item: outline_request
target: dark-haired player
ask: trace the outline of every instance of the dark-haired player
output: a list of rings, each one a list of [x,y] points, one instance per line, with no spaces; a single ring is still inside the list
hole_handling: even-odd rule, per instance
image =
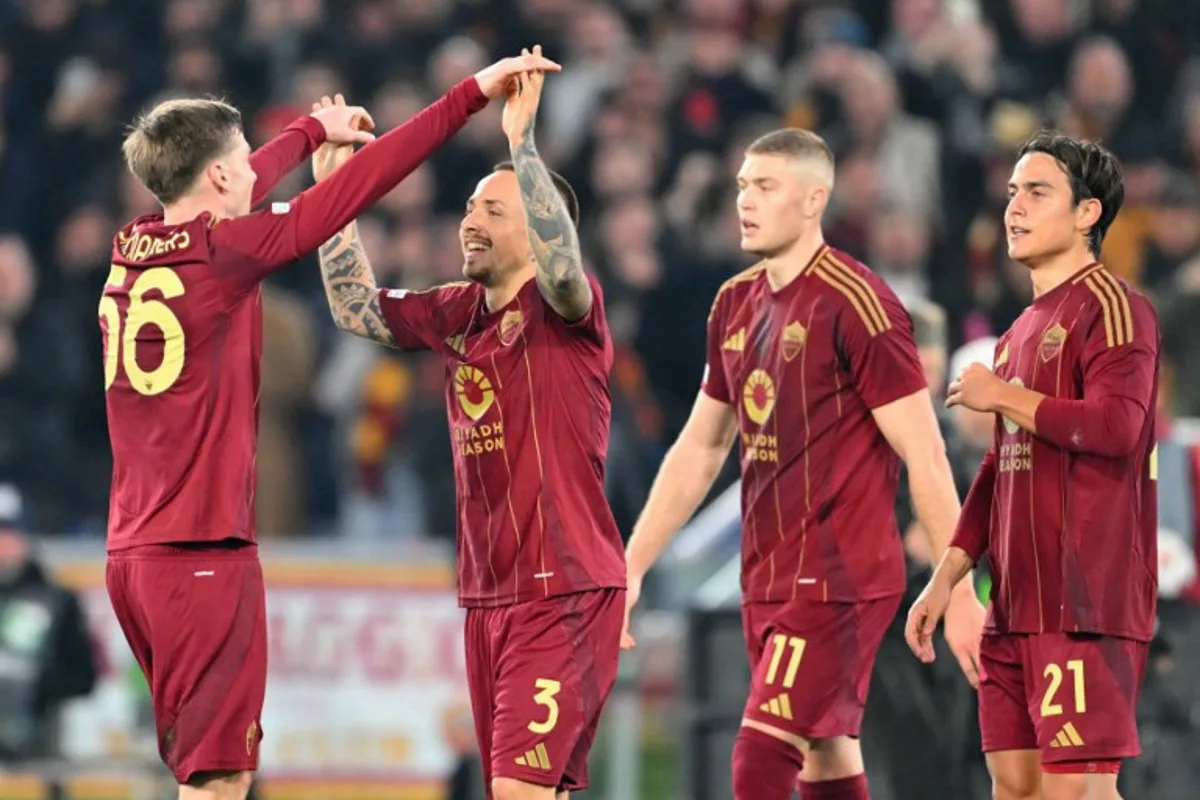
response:
[[[731,759],[735,800],[787,800],[799,781],[802,799],[866,800],[869,796],[858,737],[872,666],[886,630],[895,617],[905,585],[904,558],[894,510],[900,455],[907,467],[917,514],[937,558],[947,548],[960,507],[906,311],[884,282],[859,262],[825,244],[820,224],[834,183],[834,160],[823,139],[806,130],[784,129],[763,136],[749,146],[737,179],[742,249],[761,257],[757,265],[727,282],[717,295],[708,322],[708,358],[701,389],[686,426],[665,459],[628,548],[630,602],[635,602],[644,574],[708,492],[735,438],[741,443],[743,536],[742,551],[743,623],[754,679]],[[984,611],[966,586],[958,594],[946,635],[969,677]]]
[[[331,107],[297,121],[262,149],[251,154],[237,109],[215,100],[175,100],[159,105],[136,122],[123,147],[129,169],[162,202],[164,212],[135,219],[115,236],[113,265],[98,309],[104,345],[108,421],[114,461],[108,528],[107,586],[119,623],[151,688],[160,754],[180,785],[180,798],[244,798],[258,760],[267,660],[264,584],[255,544],[255,461],[262,333],[260,283],[266,276],[311,251],[391,189],[524,69],[557,67],[533,55],[499,62],[466,80],[406,124],[371,143],[336,178],[266,210],[250,213],[279,179],[325,141],[344,143],[369,139],[370,118],[361,108]]]
[[[579,207],[569,184],[542,165],[531,133],[544,76],[535,72],[523,76],[508,98],[503,117],[513,159],[482,179],[468,202],[460,228],[466,281],[423,292],[378,289],[353,225],[320,249],[322,272],[335,320],[341,329],[404,350],[434,350],[445,362],[447,407],[458,487],[457,592],[467,611],[465,641],[471,701],[489,794],[497,800],[548,800],[588,786],[587,760],[601,709],[616,679],[624,604],[625,573],[621,540],[604,494],[604,472],[611,411],[608,377],[613,353],[599,285],[583,271],[576,228]],[[346,152],[319,153],[315,166],[321,179]]]
[[[1009,256],[1030,269],[1035,299],[997,344],[994,373],[975,363],[952,383],[947,403],[997,415],[993,445],[970,492],[950,550],[910,613],[907,630],[910,646],[926,662],[933,657],[928,638],[954,586],[986,551],[990,556],[994,586],[981,652],[983,674],[979,692],[982,739],[998,800],[1116,800],[1120,760],[1140,753],[1135,711],[1154,623],[1157,593],[1155,419],[1161,336],[1152,304],[1097,262],[1103,238],[1123,203],[1122,171],[1116,157],[1097,144],[1043,132],[1024,144],[1011,178],[1005,222]]]

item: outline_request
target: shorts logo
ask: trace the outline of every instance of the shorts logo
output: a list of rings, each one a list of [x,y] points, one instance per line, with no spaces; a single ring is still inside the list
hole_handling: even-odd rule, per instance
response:
[[[795,321],[785,327],[782,333],[780,345],[783,358],[787,362],[792,361],[801,351],[806,341],[807,335],[806,329],[799,321]]]
[[[1020,430],[1020,426],[1012,420],[1006,416],[1002,416],[1002,421],[1003,427],[1007,434],[1014,435]],[[1009,384],[1023,388],[1025,385],[1021,378],[1015,376],[1007,381]]]
[[[252,721],[249,726],[246,733],[246,749],[247,755],[252,754],[254,748],[257,743],[258,735],[258,727],[256,721]]]
[[[1064,327],[1057,323],[1045,332],[1039,346],[1039,356],[1043,362],[1047,362],[1059,356],[1069,333]]]
[[[479,368],[468,365],[462,365],[457,368],[454,377],[454,391],[460,405],[465,414],[476,422],[483,416],[493,403],[495,398],[494,390],[490,381]]]
[[[1068,722],[1060,730],[1050,744],[1051,748],[1084,746],[1084,741],[1072,723]]]
[[[793,715],[788,694],[785,692],[776,697],[760,705],[760,711],[785,720],[793,720]]]
[[[775,386],[770,376],[765,370],[755,369],[749,376],[746,381],[743,393],[743,405],[747,415],[752,421],[759,425],[764,424],[772,412],[776,398]]]
[[[503,316],[499,326],[498,336],[502,345],[507,346],[511,345],[516,339],[522,328],[524,322],[522,312],[518,309],[507,311]]]
[[[518,756],[515,760],[516,765],[547,771],[551,770],[551,765],[545,745],[539,742],[532,750],[526,751],[524,755]]]

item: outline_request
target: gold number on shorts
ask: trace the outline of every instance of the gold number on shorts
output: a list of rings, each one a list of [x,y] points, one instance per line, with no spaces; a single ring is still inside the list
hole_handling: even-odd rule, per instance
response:
[[[562,689],[560,681],[548,679],[537,679],[534,686],[539,690],[534,696],[534,702],[547,708],[547,718],[542,722],[529,722],[528,729],[532,732],[539,735],[547,734],[555,728],[559,715],[559,706],[555,697]]]
[[[795,682],[796,676],[806,645],[806,640],[799,637],[789,637],[785,634],[775,634],[772,638],[773,650],[766,678],[766,683],[771,686],[775,683],[785,650],[790,648],[791,653],[781,686],[786,689],[792,688]]]
[[[167,391],[178,379],[184,366],[185,333],[177,316],[161,300],[145,300],[145,294],[152,290],[158,290],[164,300],[182,296],[186,289],[177,274],[169,268],[155,267],[142,272],[135,280],[129,292],[129,303],[123,324],[115,298],[103,296],[99,304],[99,317],[104,320],[106,330],[104,375],[106,392],[116,379],[119,360],[123,366],[133,389],[142,395],[151,396]],[[146,324],[153,324],[161,331],[164,340],[161,364],[156,368],[147,372],[139,366],[136,353],[137,335]],[[122,286],[126,278],[127,268],[113,264],[105,286]]]
[[[1054,701],[1064,677],[1063,670],[1058,664],[1048,663],[1044,671],[1044,677],[1048,678],[1049,682],[1041,704],[1041,713],[1043,717],[1062,715],[1064,706]],[[1079,659],[1066,661],[1066,670],[1072,673],[1075,704],[1075,713],[1082,714],[1086,712],[1086,697],[1084,675],[1084,662]]]

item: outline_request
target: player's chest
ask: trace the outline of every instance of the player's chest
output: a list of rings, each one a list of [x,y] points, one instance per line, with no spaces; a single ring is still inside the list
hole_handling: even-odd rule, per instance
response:
[[[515,307],[482,324],[477,320],[466,322],[445,340],[446,391],[450,418],[455,429],[502,425],[505,417],[526,416],[531,398],[538,390],[535,379],[539,372],[532,364],[537,358],[538,332],[526,312]]]
[[[730,392],[744,426],[765,425],[774,417],[803,413],[804,409],[837,392],[846,381],[837,354],[835,320],[817,299],[801,297],[790,303],[766,302],[749,305],[730,317],[726,325],[720,349],[722,366]]]
[[[993,367],[995,374],[1009,383],[1055,397],[1078,397],[1081,390],[1080,379],[1077,370],[1076,351],[1084,332],[1077,323],[1077,315],[1060,308],[1052,310],[1028,311],[1019,318],[1001,341]]]

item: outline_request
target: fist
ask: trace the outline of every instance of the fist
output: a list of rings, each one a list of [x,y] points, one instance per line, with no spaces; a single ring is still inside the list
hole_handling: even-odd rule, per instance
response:
[[[972,363],[949,386],[946,407],[951,408],[960,405],[979,412],[992,412],[996,411],[999,392],[1006,384],[989,369],[981,363]]]

